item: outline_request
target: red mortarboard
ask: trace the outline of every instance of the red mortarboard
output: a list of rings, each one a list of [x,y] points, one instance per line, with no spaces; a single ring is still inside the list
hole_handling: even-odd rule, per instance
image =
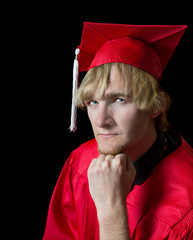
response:
[[[76,79],[78,75],[78,63],[79,65],[79,71],[86,71],[92,68],[106,63],[117,62],[125,63],[142,69],[149,73],[159,81],[161,80],[161,75],[178,44],[187,26],[185,25],[138,25],[116,24],[94,23],[85,22],[84,24],[81,42],[79,47],[79,51],[75,51],[78,56],[78,62],[76,59],[74,63],[73,92],[73,97],[77,86]],[[74,131],[77,126],[73,124],[75,117],[71,117],[71,125],[70,129]],[[75,108],[71,110],[75,112]]]
[[[85,71],[91,68],[105,63],[114,62],[120,62],[132,65],[140,68],[146,71],[155,77],[158,81],[161,79],[161,75],[178,44],[187,26],[183,25],[137,25],[115,24],[91,23],[85,22],[84,24],[80,48],[80,53],[78,57],[79,63],[80,71]]]

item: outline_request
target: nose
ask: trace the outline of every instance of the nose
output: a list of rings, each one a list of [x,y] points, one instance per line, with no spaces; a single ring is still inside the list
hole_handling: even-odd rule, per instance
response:
[[[97,127],[104,128],[105,126],[105,128],[109,127],[113,125],[113,121],[112,114],[108,107],[108,106],[101,104],[98,108],[96,116],[96,123]]]

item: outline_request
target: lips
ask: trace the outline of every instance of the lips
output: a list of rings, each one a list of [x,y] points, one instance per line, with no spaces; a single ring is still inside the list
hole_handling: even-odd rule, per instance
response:
[[[102,133],[98,134],[99,137],[104,138],[112,138],[118,135],[119,134],[109,133]]]

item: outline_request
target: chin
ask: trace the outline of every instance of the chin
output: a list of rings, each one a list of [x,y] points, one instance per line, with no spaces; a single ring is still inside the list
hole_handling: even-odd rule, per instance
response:
[[[124,145],[118,145],[107,147],[105,147],[98,145],[98,150],[100,154],[109,155],[116,155],[122,153],[124,153],[126,149],[126,146]]]

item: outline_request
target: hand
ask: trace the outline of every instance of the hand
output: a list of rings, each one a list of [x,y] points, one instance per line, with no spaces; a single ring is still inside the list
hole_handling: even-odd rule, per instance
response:
[[[96,206],[98,214],[102,213],[103,215],[107,213],[107,214],[111,214],[111,210],[122,203],[126,204],[126,198],[129,192],[133,182],[136,172],[132,162],[126,154],[119,154],[115,156],[111,155],[100,155],[99,158],[93,159],[89,167],[88,172],[89,189]]]

